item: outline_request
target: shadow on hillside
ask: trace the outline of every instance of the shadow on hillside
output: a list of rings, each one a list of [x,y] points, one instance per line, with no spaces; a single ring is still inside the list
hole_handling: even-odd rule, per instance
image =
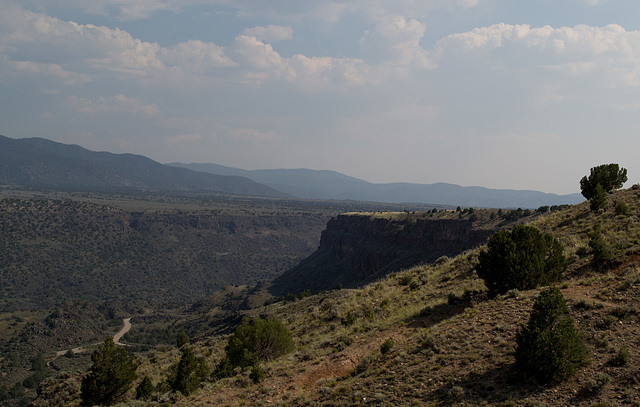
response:
[[[426,395],[426,399],[449,405],[455,403],[472,404],[486,402],[492,404],[510,401],[519,403],[540,391],[539,387],[530,385],[523,382],[517,372],[514,363],[506,363],[480,374],[471,372],[453,383],[444,384]]]
[[[486,292],[474,291],[466,291],[461,297],[453,296],[449,296],[448,302],[427,307],[421,310],[419,314],[409,318],[405,321],[409,327],[416,328],[428,328],[464,312],[466,308],[477,304],[488,299]]]

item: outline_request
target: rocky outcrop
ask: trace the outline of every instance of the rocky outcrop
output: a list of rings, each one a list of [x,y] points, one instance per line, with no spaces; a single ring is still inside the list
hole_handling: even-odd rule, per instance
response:
[[[342,214],[329,221],[321,236],[320,248],[309,257],[274,281],[272,291],[277,294],[306,290],[317,291],[331,289],[340,284],[344,287],[356,287],[382,277],[389,273],[417,265],[431,263],[442,256],[455,256],[463,251],[485,244],[488,238],[498,227],[487,227],[486,223],[472,221],[467,217],[433,217],[426,215],[406,214],[406,216],[385,216],[373,214]]]

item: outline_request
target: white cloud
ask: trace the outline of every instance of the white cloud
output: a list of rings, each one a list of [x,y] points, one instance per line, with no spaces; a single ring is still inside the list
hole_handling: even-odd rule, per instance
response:
[[[164,63],[175,66],[180,66],[194,72],[206,72],[218,68],[232,67],[237,65],[232,59],[226,56],[224,48],[212,43],[208,43],[198,40],[189,40],[189,41],[178,44],[170,48],[163,48],[161,52],[161,58]]]
[[[361,49],[364,59],[371,63],[382,63],[390,62],[397,67],[414,66],[421,69],[433,67],[427,51],[420,46],[419,41],[424,35],[426,28],[425,24],[421,23],[414,19],[409,20],[401,16],[388,16],[378,22],[373,29],[366,31],[360,41]]]
[[[66,70],[57,64],[40,63],[29,61],[6,61],[6,57],[1,58],[9,68],[10,67],[15,71],[26,74],[32,77],[35,75],[49,77],[53,80],[59,80],[66,85],[78,85],[86,83],[90,81],[90,77],[88,75],[81,73],[76,73]]]
[[[564,76],[554,75],[553,80],[559,81],[588,75],[591,80],[590,86],[612,87],[640,85],[640,31],[627,31],[618,25],[608,25],[604,27],[595,27],[583,25],[555,28],[548,26],[533,28],[527,25],[496,24],[488,27],[477,28],[469,32],[454,34],[441,39],[436,45],[436,54],[439,61],[449,58],[458,59],[472,58],[475,62],[489,65],[495,69],[526,72],[534,79],[542,80],[542,72],[551,70]]]
[[[267,27],[259,26],[245,29],[243,33],[244,35],[256,37],[258,40],[266,42],[273,42],[292,39],[293,35],[293,30],[291,27],[287,26],[268,25]]]

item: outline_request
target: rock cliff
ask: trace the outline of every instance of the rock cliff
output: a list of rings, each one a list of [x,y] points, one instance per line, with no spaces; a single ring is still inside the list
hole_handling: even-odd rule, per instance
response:
[[[488,211],[476,211],[475,215],[441,211],[435,214],[429,213],[354,213],[340,215],[330,220],[322,234],[319,248],[309,257],[276,279],[271,291],[278,295],[290,292],[298,292],[304,290],[316,291],[332,289],[339,284],[346,288],[356,287],[368,283],[384,276],[389,273],[417,265],[431,263],[442,256],[454,256],[464,251],[484,244],[490,235],[500,228],[509,226]]]

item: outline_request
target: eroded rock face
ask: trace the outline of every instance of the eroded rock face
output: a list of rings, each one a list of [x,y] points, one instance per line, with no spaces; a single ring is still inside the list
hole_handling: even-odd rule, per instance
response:
[[[322,233],[320,247],[309,257],[274,281],[274,292],[280,294],[308,289],[312,291],[331,289],[340,283],[345,287],[355,287],[378,279],[389,273],[417,265],[431,263],[443,255],[452,257],[464,251],[484,244],[495,229],[478,226],[467,219],[443,219],[411,216],[401,219],[378,217],[371,214],[344,214],[331,219]]]

